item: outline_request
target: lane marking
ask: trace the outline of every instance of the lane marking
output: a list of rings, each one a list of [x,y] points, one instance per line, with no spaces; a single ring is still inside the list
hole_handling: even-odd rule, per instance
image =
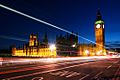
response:
[[[62,71],[57,71],[59,72],[51,73],[49,74],[57,76],[63,73]],[[68,71],[67,70],[67,72],[68,72]]]
[[[111,65],[106,68],[108,69],[113,66]]]
[[[86,75],[79,79],[80,80],[82,80],[91,75],[89,74]]]
[[[80,73],[75,72],[67,76],[66,77],[66,78],[70,78],[71,77],[80,75],[82,73]]]
[[[85,63],[82,64],[74,65],[62,68],[50,70],[41,72],[37,72],[29,74],[17,76],[13,77],[7,78],[8,80],[21,78],[25,77],[32,76],[40,74],[43,74],[56,71],[66,69],[76,67],[84,64]]]
[[[80,73],[71,71],[67,71],[63,70],[65,71],[61,71],[50,73],[51,75],[64,77],[69,78],[75,76],[82,74]]]
[[[100,72],[97,74],[96,74],[94,78],[96,79],[96,77],[97,79],[99,75],[103,73],[102,71]]]
[[[64,76],[71,73],[68,72],[70,71],[63,71],[63,73],[59,76]]]
[[[43,80],[45,78],[41,77],[36,77],[31,80]]]

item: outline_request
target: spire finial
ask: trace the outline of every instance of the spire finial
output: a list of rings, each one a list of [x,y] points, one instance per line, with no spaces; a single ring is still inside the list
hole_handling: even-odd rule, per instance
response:
[[[100,9],[98,9],[97,13],[97,17],[96,21],[101,20],[102,20],[101,13],[100,14]]]

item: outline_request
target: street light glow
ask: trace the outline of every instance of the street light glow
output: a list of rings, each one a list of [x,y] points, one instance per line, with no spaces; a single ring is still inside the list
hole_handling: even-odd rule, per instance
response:
[[[75,47],[77,45],[73,44],[72,47]]]
[[[97,55],[101,55],[99,54],[102,53],[102,50],[101,50],[97,52]]]
[[[85,50],[85,53],[88,54],[89,52],[89,50]]]
[[[56,48],[55,44],[51,44],[49,48],[50,48],[51,51],[55,50]]]

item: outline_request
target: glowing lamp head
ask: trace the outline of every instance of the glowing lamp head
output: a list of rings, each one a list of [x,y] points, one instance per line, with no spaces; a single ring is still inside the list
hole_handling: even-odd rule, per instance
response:
[[[73,46],[72,44],[72,47],[76,47],[75,43]]]
[[[85,50],[85,53],[88,54],[89,54],[89,50]]]
[[[102,50],[101,50],[97,52],[97,55],[100,55],[102,52]]]
[[[50,45],[49,49],[50,47],[50,50],[55,50],[56,48],[55,44],[51,44],[53,45]]]

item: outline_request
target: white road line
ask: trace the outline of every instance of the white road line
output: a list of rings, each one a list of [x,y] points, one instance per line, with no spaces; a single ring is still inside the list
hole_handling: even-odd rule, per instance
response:
[[[59,71],[54,73],[53,71],[53,73],[49,73],[49,74],[57,76],[63,73],[62,71]]]
[[[111,65],[106,68],[108,69],[113,66]]]
[[[103,73],[102,71],[100,72],[97,74],[96,74],[94,78],[96,79],[96,77],[97,79],[99,75]]]
[[[35,77],[31,80],[43,80],[45,78],[41,77]]]
[[[84,76],[78,80],[82,80],[87,77],[91,75],[90,74],[86,74],[88,75]]]
[[[29,74],[18,76],[7,78],[7,80],[16,79],[25,77],[32,76],[40,74],[43,74],[55,71],[66,69],[75,67],[85,64],[83,63],[84,64],[75,65],[62,68],[50,70],[41,72],[37,72]]]
[[[63,71],[63,73],[59,76],[64,76],[71,73],[72,72],[67,71]]]
[[[71,74],[66,76],[66,78],[70,78],[71,77],[80,75],[82,73],[79,73],[75,72]]]

